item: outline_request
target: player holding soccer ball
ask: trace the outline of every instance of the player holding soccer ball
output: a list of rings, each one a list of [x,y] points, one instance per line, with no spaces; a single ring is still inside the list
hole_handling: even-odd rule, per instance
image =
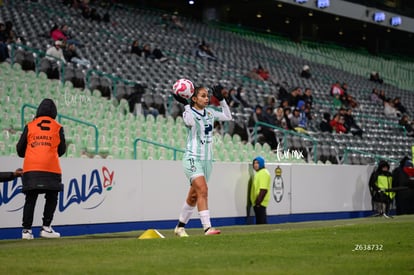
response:
[[[192,215],[195,206],[197,206],[200,218],[204,231],[205,235],[211,235],[220,234],[220,230],[213,228],[210,221],[210,214],[208,208],[208,189],[207,185],[212,169],[212,163],[213,131],[214,119],[225,121],[231,120],[232,116],[229,108],[220,91],[213,89],[213,95],[219,99],[222,111],[217,111],[208,107],[209,101],[208,89],[205,87],[196,87],[191,97],[189,102],[185,99],[174,93],[173,95],[176,100],[184,105],[183,120],[188,130],[187,145],[183,160],[184,171],[191,184],[186,200],[180,213],[179,220],[174,232],[178,237],[188,237],[184,227],[188,222]]]

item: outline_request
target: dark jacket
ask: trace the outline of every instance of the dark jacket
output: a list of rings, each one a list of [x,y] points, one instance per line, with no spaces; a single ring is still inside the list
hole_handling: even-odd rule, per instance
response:
[[[61,174],[47,171],[25,171],[22,178],[23,184],[22,193],[31,190],[55,190],[59,191],[62,190],[63,186],[61,182]],[[49,117],[54,120],[57,115],[57,111],[55,103],[50,99],[44,99],[40,104],[37,110],[35,120],[40,117]],[[26,153],[28,146],[32,146],[28,142],[28,137],[30,134],[28,125],[26,125],[16,146],[17,153],[21,157],[27,158]],[[63,127],[60,127],[59,132],[59,143],[57,147],[57,154],[60,158],[66,151],[66,145]],[[40,125],[44,127],[45,135],[47,135],[50,128]],[[51,160],[43,158],[40,155],[39,159],[50,162]]]
[[[396,215],[410,214],[414,214],[414,169],[413,165],[411,161],[408,157],[404,157],[400,162],[399,166],[393,170],[392,174],[393,178],[393,187],[407,187],[408,189],[397,192],[395,197],[396,201]]]
[[[9,180],[13,180],[18,176],[15,176],[14,172],[0,172],[0,182],[11,181]]]

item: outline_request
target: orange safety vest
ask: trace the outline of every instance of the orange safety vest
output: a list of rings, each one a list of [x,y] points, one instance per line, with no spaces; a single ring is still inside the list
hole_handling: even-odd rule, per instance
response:
[[[62,126],[53,119],[47,116],[42,116],[37,118],[28,124],[27,143],[23,167],[24,172],[35,171],[41,171],[61,174],[61,170],[58,153],[58,146],[61,142],[59,133]]]

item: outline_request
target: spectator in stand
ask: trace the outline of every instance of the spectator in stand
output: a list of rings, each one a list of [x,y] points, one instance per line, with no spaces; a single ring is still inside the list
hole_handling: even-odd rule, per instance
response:
[[[229,107],[233,108],[237,108],[237,107],[241,106],[241,102],[240,101],[237,97],[237,90],[236,88],[232,88],[229,90],[228,97],[228,103]]]
[[[5,30],[5,26],[3,22],[0,22],[0,62],[2,62],[8,59],[9,57],[9,53],[7,45],[7,40]]]
[[[135,54],[141,57],[142,55],[142,50],[139,44],[138,40],[134,40],[131,45],[130,52],[131,53]]]
[[[291,119],[293,115],[290,107],[286,107],[282,110],[284,111],[284,116],[286,124],[286,129],[290,130],[294,130],[291,124]]]
[[[265,113],[264,115],[265,121],[269,124],[277,126],[276,125],[276,117],[274,113],[273,108],[271,106],[267,106],[265,109]]]
[[[306,78],[307,79],[311,78],[311,76],[310,69],[308,65],[304,65],[302,69],[301,74],[300,74],[302,78]]]
[[[292,107],[296,107],[300,99],[301,91],[302,90],[298,87],[295,87],[290,93],[287,98],[288,104],[288,106]]]
[[[172,29],[177,29],[181,31],[185,31],[185,28],[183,24],[180,20],[176,15],[172,15],[171,18],[171,23],[170,25]]]
[[[341,85],[339,81],[337,81],[333,84],[332,84],[330,92],[331,95],[334,96],[338,95],[341,96],[344,94],[344,90],[343,90]]]
[[[383,101],[379,96],[379,90],[375,88],[374,87],[370,96],[370,100],[375,104],[379,105],[383,105]]]
[[[54,42],[54,46],[49,47],[46,52],[46,56],[49,60],[56,61],[56,59],[47,56],[51,56],[61,60],[64,63],[66,63],[66,60],[64,56],[62,48],[63,42],[64,41],[58,40]]]
[[[313,105],[313,97],[311,88],[305,88],[304,95],[303,93],[302,100],[308,105],[311,109]]]
[[[237,90],[237,92],[235,96],[241,103],[243,107],[248,108],[252,108],[248,102],[244,99],[246,91],[245,93],[245,91],[243,87],[238,87]]]
[[[80,65],[85,66],[89,68],[91,65],[90,61],[84,58],[83,58],[77,53],[75,44],[70,43],[67,46],[63,51],[64,56],[66,61],[69,62]]]
[[[213,61],[217,61],[217,58],[213,52],[210,46],[203,40],[202,40],[201,44],[197,45],[197,46],[195,50],[195,55],[202,58]]]
[[[299,115],[298,124],[295,128],[295,131],[302,133],[307,133],[307,126],[308,120],[306,112],[306,105],[304,101],[302,100],[300,100],[297,105],[297,109],[299,110]]]
[[[220,106],[220,102],[214,95],[214,91],[224,97],[224,94],[228,94],[228,90],[220,84],[216,84],[218,85],[213,86],[212,90],[213,94],[210,98],[210,105],[212,105],[218,107]]]
[[[348,84],[344,82],[341,87],[344,92],[344,93],[342,97],[342,104],[346,106],[347,107],[356,108],[358,105],[358,103],[353,96],[350,95],[348,91]]]
[[[159,23],[156,24],[159,25],[164,29],[167,30],[170,24],[170,22],[169,15],[167,14],[162,14],[161,18],[160,19]]]
[[[394,107],[395,108],[402,114],[407,113],[407,111],[405,107],[406,106],[403,106],[401,102],[400,97],[395,97],[393,101]]]
[[[263,81],[267,81],[269,79],[270,75],[268,70],[264,68],[259,64],[257,68],[253,68],[251,71],[247,73],[247,76],[255,80]]]
[[[345,120],[343,116],[341,116],[338,112],[330,122],[330,124],[333,130],[337,133],[341,134],[346,133],[346,129],[344,125]]]
[[[287,125],[286,120],[284,114],[283,108],[282,107],[278,107],[274,110],[275,118],[275,125],[282,128],[287,129]]]
[[[160,49],[156,48],[153,50],[152,50],[150,45],[148,44],[143,45],[142,54],[145,58],[149,58],[160,62],[165,62],[169,60],[168,57],[165,56]]]
[[[401,113],[394,107],[394,104],[392,100],[390,99],[386,99],[384,102],[384,112],[385,116],[392,118],[399,117],[401,117]]]
[[[362,138],[363,131],[360,127],[356,122],[352,113],[352,108],[347,108],[349,109],[344,110],[343,115],[345,120],[344,125],[347,130],[347,133],[351,133],[352,135],[361,137]]]
[[[414,136],[414,131],[413,124],[412,120],[411,122],[408,115],[404,114],[399,121],[399,125],[403,126],[406,132],[406,135],[412,137]]]
[[[331,117],[330,113],[326,112],[323,115],[323,117],[319,125],[321,131],[323,132],[327,132],[332,133],[333,129],[330,123],[331,119]]]
[[[55,41],[59,41],[58,40],[62,41],[66,44],[74,44],[77,46],[83,46],[80,42],[75,39],[72,38],[69,34],[69,29],[68,25],[64,24],[59,28],[58,27],[55,23],[50,32],[50,34],[51,38]]]
[[[7,45],[8,44],[16,43],[20,43],[22,42],[20,38],[17,35],[13,29],[13,25],[11,21],[6,21],[5,24],[5,29],[4,31]]]
[[[385,91],[384,90],[380,90],[379,93],[379,98],[384,102],[386,99],[387,101],[387,98],[385,94]]]
[[[288,98],[289,94],[288,89],[287,91],[288,84],[285,80],[281,85],[279,84],[276,85],[279,86],[278,93],[278,94],[277,98],[282,101],[283,100],[287,98]]]
[[[383,79],[381,78],[380,77],[378,72],[373,71],[370,76],[370,81],[371,81],[381,84],[383,83]]]
[[[277,143],[275,134],[272,128],[271,128],[261,125],[260,128],[259,132],[263,135],[265,142],[269,144],[273,150],[277,148]],[[252,115],[249,120],[249,127],[254,127],[257,121],[258,122],[269,123],[264,114],[263,115],[263,110],[262,106],[258,105],[257,105],[255,109],[255,111]]]

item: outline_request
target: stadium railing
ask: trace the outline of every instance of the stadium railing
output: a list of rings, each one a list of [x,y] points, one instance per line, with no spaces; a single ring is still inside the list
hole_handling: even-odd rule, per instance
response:
[[[76,123],[82,124],[93,128],[95,133],[95,147],[94,149],[96,156],[99,152],[99,145],[98,141],[99,137],[99,131],[96,125],[93,124],[88,122],[83,121],[79,119],[61,114],[57,113],[57,120],[60,124],[63,118],[64,119],[70,120]],[[23,104],[21,108],[21,127],[22,131],[23,131],[25,124],[25,112],[24,112],[26,108],[30,108],[36,110],[37,110],[37,106],[35,106],[31,104]]]
[[[286,147],[288,146],[287,141],[287,136],[290,135],[294,136],[298,136],[307,140],[310,140],[312,143],[312,147],[313,159],[314,163],[317,163],[317,152],[318,148],[316,139],[310,136],[296,132],[291,130],[287,130],[283,128],[277,127],[277,126],[262,122],[259,121],[255,123],[253,132],[254,136],[254,143],[257,143],[257,137],[258,131],[260,126],[268,127],[279,131],[283,133],[283,147],[285,151],[289,148]]]
[[[347,148],[344,149],[344,153],[343,157],[342,164],[348,164],[349,158],[349,153],[355,153],[370,157],[374,158],[375,159],[375,163],[378,163],[379,160],[385,160],[393,163],[397,163],[401,161],[389,158],[376,154],[374,154],[367,152],[347,147]]]
[[[165,148],[169,150],[173,150],[173,160],[176,160],[177,156],[177,152],[185,153],[185,150],[181,149],[171,146],[157,142],[142,138],[136,138],[134,141],[134,158],[136,161],[137,157],[137,145],[139,141],[146,143],[151,144],[156,146]]]

